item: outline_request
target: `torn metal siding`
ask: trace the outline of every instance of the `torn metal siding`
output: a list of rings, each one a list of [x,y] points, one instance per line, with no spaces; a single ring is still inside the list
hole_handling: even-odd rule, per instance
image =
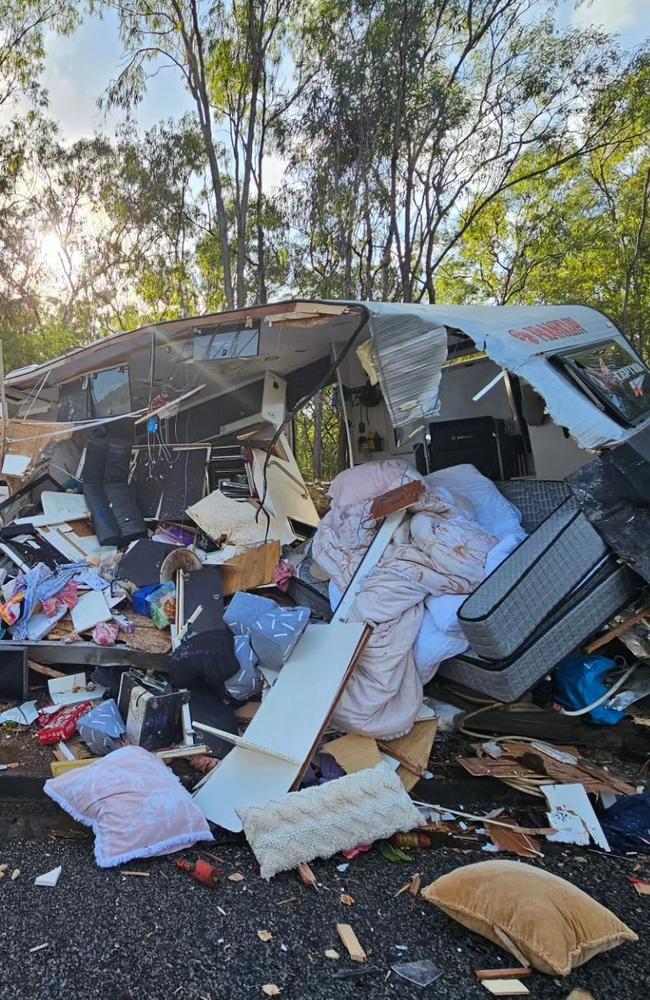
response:
[[[401,312],[394,315],[375,315],[371,317],[370,325],[381,388],[394,428],[400,428],[432,416],[436,409],[442,366],[447,356],[447,330],[442,326],[424,322],[418,317]]]

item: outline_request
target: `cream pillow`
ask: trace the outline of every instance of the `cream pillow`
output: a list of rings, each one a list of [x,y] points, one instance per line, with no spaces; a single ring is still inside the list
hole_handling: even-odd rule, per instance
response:
[[[638,941],[638,936],[612,913],[581,890],[555,875],[521,862],[494,860],[468,865],[443,876],[422,890],[423,897],[464,926],[504,948],[504,944],[494,929],[496,925],[504,932],[533,967],[544,973],[566,975],[596,955],[627,941]]]
[[[288,793],[258,806],[240,807],[236,810],[242,821],[247,840],[260,864],[262,878],[268,879],[278,872],[295,868],[298,864],[318,858],[327,858],[338,852],[413,829],[422,824],[422,818],[395,772],[383,763],[376,766],[301,791]]]

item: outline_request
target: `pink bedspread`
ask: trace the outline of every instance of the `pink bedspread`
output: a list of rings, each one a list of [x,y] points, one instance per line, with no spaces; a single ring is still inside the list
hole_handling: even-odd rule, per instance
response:
[[[349,621],[366,621],[374,628],[361,660],[343,693],[332,722],[342,730],[387,739],[409,733],[422,702],[423,692],[412,651],[423,618],[425,598],[431,595],[471,593],[484,578],[486,555],[498,540],[484,531],[471,517],[468,506],[455,505],[451,494],[443,488],[434,490],[427,486],[424,496],[407,513],[379,563],[364,582],[351,610]],[[334,506],[322,520],[313,541],[312,555],[321,568],[344,592],[378,528],[369,516],[371,501]],[[384,491],[400,485],[406,479],[422,478],[410,468],[405,477],[404,462],[382,463],[395,466],[395,479]],[[364,477],[363,466],[345,473],[355,472]]]

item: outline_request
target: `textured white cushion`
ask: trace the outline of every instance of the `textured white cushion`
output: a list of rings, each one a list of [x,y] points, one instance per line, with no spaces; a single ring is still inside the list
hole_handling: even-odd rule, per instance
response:
[[[236,810],[242,821],[247,840],[260,864],[262,878],[267,878],[318,857],[327,858],[340,851],[388,837],[399,831],[409,831],[422,823],[422,817],[407,794],[399,778],[385,763],[374,768],[363,770],[321,785],[285,795],[258,806],[241,807]]]

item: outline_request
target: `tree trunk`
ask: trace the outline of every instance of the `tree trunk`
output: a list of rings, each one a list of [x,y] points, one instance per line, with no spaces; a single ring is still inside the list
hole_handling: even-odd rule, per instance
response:
[[[320,481],[322,478],[323,467],[322,458],[322,426],[323,406],[322,389],[314,398],[314,435],[313,458],[313,470],[314,478]]]
[[[178,2],[174,3],[188,63],[188,81],[196,105],[204,146],[208,161],[217,214],[217,222],[221,249],[224,284],[224,292],[228,308],[234,308],[234,298],[227,214],[223,197],[223,191],[220,171],[213,139],[210,103],[207,85],[203,52],[203,40],[200,29],[197,5],[197,0],[191,0],[192,26],[189,31]]]
[[[248,210],[250,194],[250,185],[255,151],[254,146],[257,117],[257,106],[264,53],[263,37],[265,14],[265,2],[260,5],[259,22],[256,21],[253,0],[248,1],[248,21],[249,41],[252,51],[252,71],[250,105],[244,155],[244,167],[241,193],[237,216],[237,260],[236,289],[237,305],[240,307],[246,304],[245,277],[245,267],[246,263]]]

